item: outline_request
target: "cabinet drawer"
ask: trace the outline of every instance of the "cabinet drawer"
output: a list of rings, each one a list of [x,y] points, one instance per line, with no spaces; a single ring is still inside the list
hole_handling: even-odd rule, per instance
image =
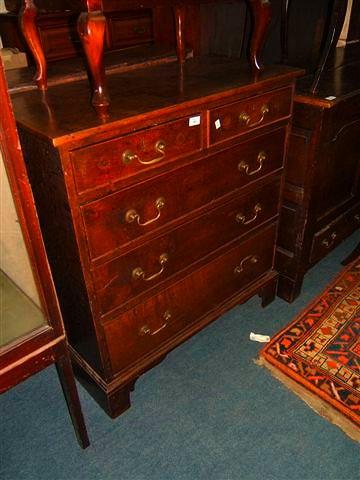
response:
[[[118,372],[155,350],[160,345],[170,340],[174,336],[223,302],[243,289],[270,269],[272,265],[276,226],[274,225],[252,237],[192,274],[153,297],[104,325],[104,331],[112,367],[114,373]]]
[[[355,230],[360,227],[360,205],[356,205],[356,206],[330,224],[330,225],[318,232],[314,235],[310,258],[310,263],[315,263],[325,256],[338,245]]]
[[[134,15],[127,18],[126,16],[112,16],[108,17],[108,31],[110,42],[110,48],[119,48],[127,46],[137,45],[151,42],[153,39],[153,35],[151,11],[145,11],[146,15],[138,16]]]
[[[114,260],[106,263],[95,269],[93,273],[95,290],[101,311],[105,313],[122,304],[139,294],[156,287],[167,278],[186,268],[207,255],[273,217],[277,214],[279,194],[279,180],[251,194],[237,198],[227,204],[212,210],[206,214],[162,236],[158,237],[133,251]]]
[[[237,102],[214,109],[210,111],[210,144],[214,144],[245,133],[257,127],[265,125],[290,115],[291,111],[291,105],[292,91],[290,87],[249,99]]]
[[[39,29],[42,44],[45,56],[49,61],[59,60],[75,56],[82,52],[81,42],[77,33],[76,25],[69,25],[65,25]]]
[[[112,192],[117,181],[135,175],[140,172],[166,163],[201,150],[202,146],[201,127],[201,116],[195,114],[198,124],[189,127],[191,116],[131,134],[77,150],[72,152],[71,156],[76,187],[79,194],[92,189],[108,187]]]
[[[90,255],[92,260],[105,255],[115,255],[120,247],[153,232],[161,226],[240,188],[249,183],[281,168],[283,164],[283,150],[285,131],[281,129],[270,133],[180,168],[151,180],[93,202],[81,207]]]

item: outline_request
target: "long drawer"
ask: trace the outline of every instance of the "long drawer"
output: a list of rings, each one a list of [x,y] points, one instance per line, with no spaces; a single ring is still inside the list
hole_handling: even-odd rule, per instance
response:
[[[77,192],[81,194],[90,190],[108,187],[111,192],[114,188],[114,184],[120,180],[169,162],[202,149],[201,124],[201,114],[183,118],[150,128],[145,131],[140,131],[76,150],[71,153],[72,164]]]
[[[169,277],[186,268],[207,255],[277,215],[279,196],[279,179],[248,195],[238,197],[232,201],[205,214],[151,241],[127,254],[123,255],[96,268],[93,273],[95,290],[101,312],[105,313],[122,304],[141,293],[156,287]]]
[[[283,150],[285,130],[280,129],[221,152],[125,190],[120,191],[81,207],[90,256],[93,260],[105,255],[115,255],[120,249],[134,240],[153,232],[159,227],[209,203],[281,168],[283,164]]]
[[[344,214],[339,217],[326,227],[314,235],[313,240],[310,258],[310,263],[315,263],[325,256],[355,230],[360,227],[360,205],[358,204]]]
[[[272,268],[276,225],[273,225],[251,237],[215,260],[153,297],[116,318],[105,323],[103,328],[112,367],[114,373],[119,372],[153,351],[168,340],[229,298],[244,289],[251,283]]]
[[[263,126],[291,115],[292,92],[291,88],[285,88],[249,99],[236,102],[210,110],[210,144],[214,144],[248,132],[258,127]]]

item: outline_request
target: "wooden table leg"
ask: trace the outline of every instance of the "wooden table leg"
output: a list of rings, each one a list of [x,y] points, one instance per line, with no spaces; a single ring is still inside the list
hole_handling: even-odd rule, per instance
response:
[[[185,63],[186,55],[185,32],[186,8],[184,4],[178,4],[174,6],[175,25],[176,31],[176,37],[177,57],[180,64]]]
[[[348,0],[334,0],[333,2],[329,25],[327,32],[326,38],[323,51],[316,71],[314,77],[313,82],[311,88],[311,93],[315,93],[317,91],[321,76],[325,68],[327,62],[330,55],[336,47],[344,22],[347,10]]]
[[[37,9],[33,1],[34,0],[25,0],[23,5],[19,14],[19,23],[25,39],[29,48],[33,55],[36,66],[36,74],[34,79],[36,82],[39,89],[43,90],[47,89],[47,66],[36,22],[37,16]]]
[[[64,340],[58,347],[59,352],[56,358],[56,366],[62,388],[67,404],[77,438],[80,446],[84,449],[89,446],[89,440],[78,394],[71,363],[69,351]]]
[[[106,21],[102,11],[102,4],[101,0],[86,0],[87,11],[80,14],[78,21],[78,32],[84,49],[88,64],[89,71],[91,76],[92,90],[92,103],[99,115],[104,116],[108,115],[109,100],[106,87],[105,76],[105,71],[103,61],[104,45]]]
[[[271,18],[271,4],[269,0],[248,0],[252,12],[253,22],[253,30],[251,38],[250,55],[250,62],[253,72],[257,73],[263,70],[263,66],[260,61],[260,57],[264,42],[267,33]]]

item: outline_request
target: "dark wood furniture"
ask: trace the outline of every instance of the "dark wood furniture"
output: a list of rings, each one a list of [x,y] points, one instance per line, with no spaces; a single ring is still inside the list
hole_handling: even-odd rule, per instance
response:
[[[28,328],[24,319],[19,319],[24,326],[23,330],[17,332],[16,337],[0,345],[0,393],[4,392],[30,376],[55,363],[79,443],[82,448],[87,448],[89,442],[76,387],[59,307],[51,274],[45,251],[37,215],[24,161],[21,152],[18,147],[19,143],[2,64],[0,58],[0,101],[1,105],[0,124],[0,145],[16,208],[40,297],[44,315],[44,324],[35,330]]]
[[[328,17],[325,23],[326,24],[322,50],[309,91],[314,94],[317,91],[321,77],[331,57],[335,50],[344,22],[349,2],[346,0],[329,0],[329,12]],[[288,63],[289,24],[289,18],[291,6],[297,0],[282,0],[281,31],[281,46],[283,63]],[[299,42],[301,43],[300,37]]]
[[[37,19],[37,24],[40,40],[47,63],[76,57],[83,53],[80,39],[77,30],[77,15],[70,11],[56,11],[52,12],[39,12]],[[138,9],[127,11],[113,11],[105,13],[106,23],[105,47],[106,51],[131,47],[136,45],[151,44],[154,40],[152,9]],[[18,11],[5,13],[0,13],[0,33],[4,47],[16,48],[27,53],[29,62],[34,61],[19,28]],[[22,2],[19,1],[19,8]]]
[[[107,90],[103,58],[106,26],[106,20],[104,14],[105,9],[101,0],[91,0],[83,1],[79,0],[71,3],[71,10],[75,12],[81,12],[77,24],[78,32],[86,58],[92,90],[92,103],[99,115],[104,117],[108,115],[110,101]],[[184,63],[186,58],[186,31],[185,26],[188,7],[205,3],[213,3],[217,0],[106,0],[106,9],[114,9],[118,11],[166,6],[173,8],[175,24],[177,56],[180,64]],[[38,8],[46,10],[52,6],[41,0],[24,0],[23,7],[20,12],[19,19],[23,34],[33,55],[37,69],[35,80],[39,89],[47,90],[47,64],[37,25]],[[254,73],[259,73],[263,68],[260,61],[261,52],[271,17],[271,6],[269,0],[245,0],[251,9],[253,20],[253,31],[251,36],[250,55],[250,63]]]
[[[278,293],[284,299],[291,302],[299,295],[306,271],[360,226],[360,83],[360,53],[359,43],[339,49],[331,67],[323,72],[317,94],[308,93],[313,81],[312,75],[298,81],[294,104],[293,126],[290,138],[284,198],[282,207],[276,266],[280,274]]]
[[[35,90],[14,94],[13,103],[27,165],[34,191],[47,250],[60,302],[77,374],[89,391],[113,418],[130,406],[130,392],[139,376],[164,358],[167,353],[229,309],[256,294],[261,295],[264,306],[274,298],[278,276],[273,266],[278,223],[279,201],[296,71],[285,66],[270,67],[255,76],[248,65],[230,59],[198,57],[179,65],[175,62],[109,75],[107,80],[112,103],[108,119],[99,118],[89,103],[90,89],[87,80],[53,86],[46,92]]]

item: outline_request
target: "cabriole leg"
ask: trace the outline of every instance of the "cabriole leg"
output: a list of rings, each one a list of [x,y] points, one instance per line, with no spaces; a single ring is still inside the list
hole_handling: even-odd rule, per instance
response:
[[[182,4],[174,6],[175,25],[176,31],[177,54],[178,60],[180,64],[185,63],[186,56],[185,35],[185,29],[186,9],[185,5]]]
[[[248,0],[251,9],[253,20],[253,27],[250,50],[250,61],[251,67],[254,73],[261,72],[264,68],[260,61],[260,57],[271,18],[271,4],[269,0]]]
[[[108,115],[109,100],[106,87],[105,78],[105,73],[103,60],[106,20],[103,14],[101,0],[86,0],[87,11],[80,14],[78,21],[78,30],[87,60],[92,86],[92,103],[96,110],[102,117]]]
[[[19,14],[19,23],[25,39],[29,48],[33,55],[36,66],[36,74],[34,79],[36,82],[39,89],[43,90],[47,89],[47,65],[36,23],[37,17],[37,9],[33,1],[34,0],[25,0],[22,8]]]

